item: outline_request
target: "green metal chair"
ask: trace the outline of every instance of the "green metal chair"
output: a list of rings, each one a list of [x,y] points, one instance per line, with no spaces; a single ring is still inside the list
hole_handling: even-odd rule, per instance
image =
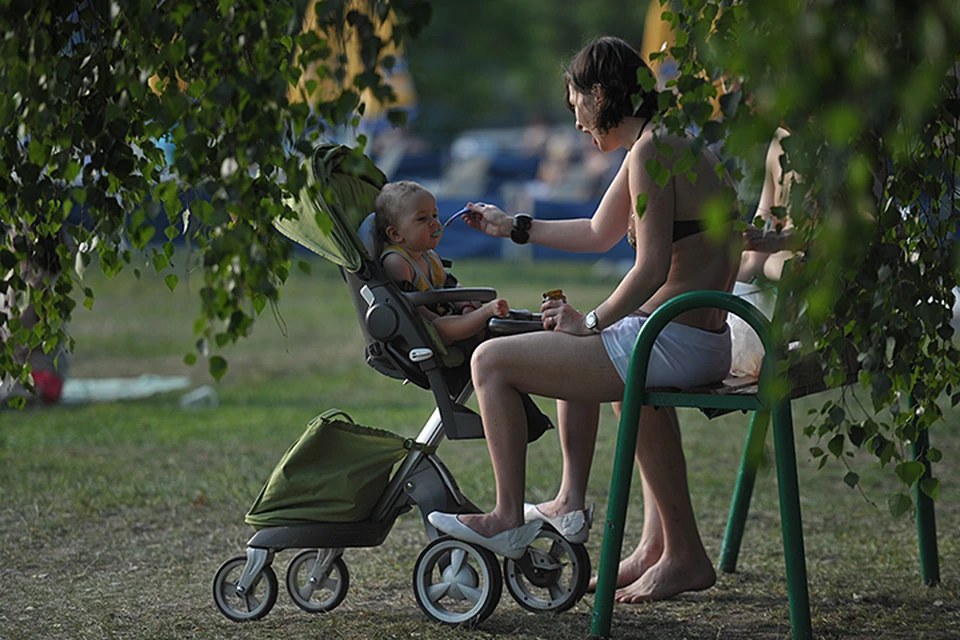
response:
[[[778,363],[785,355],[781,346],[773,342],[769,322],[753,305],[733,295],[715,291],[699,291],[680,295],[657,309],[644,324],[638,336],[628,370],[612,476],[591,629],[591,636],[609,638],[617,571],[621,551],[641,406],[688,407],[725,412],[733,410],[754,411],[752,417],[729,516],[719,564],[724,572],[734,572],[759,461],[771,416],[772,422],[791,624],[795,640],[812,638],[791,404],[791,399],[826,388],[821,383],[800,389],[770,384]],[[706,307],[723,309],[740,317],[756,331],[764,347],[765,354],[758,385],[733,393],[711,390],[676,391],[646,388],[645,383],[650,352],[659,333],[674,317],[689,310]],[[928,586],[940,582],[933,505],[929,497],[917,490],[917,513],[922,579]],[[925,462],[929,474],[927,433],[914,446],[914,458]]]

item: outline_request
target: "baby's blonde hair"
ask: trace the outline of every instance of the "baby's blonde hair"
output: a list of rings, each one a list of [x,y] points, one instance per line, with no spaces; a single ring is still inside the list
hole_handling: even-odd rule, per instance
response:
[[[397,224],[405,203],[410,197],[420,193],[430,193],[423,186],[416,182],[405,180],[386,184],[382,189],[375,202],[375,231],[376,249],[378,256],[390,242],[386,232],[388,227]]]

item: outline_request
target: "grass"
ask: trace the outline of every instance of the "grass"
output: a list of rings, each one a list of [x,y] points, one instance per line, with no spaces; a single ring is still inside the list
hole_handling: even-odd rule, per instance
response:
[[[226,353],[231,370],[221,384],[212,383],[202,368],[182,365],[183,355],[192,348],[191,326],[199,302],[189,278],[170,294],[157,276],[124,274],[112,280],[88,274],[98,297],[92,312],[79,308],[71,330],[77,341],[72,373],[76,377],[116,377],[142,374],[189,375],[196,385],[213,384],[221,401],[216,409],[181,410],[176,393],[136,402],[0,412],[0,581],[6,587],[0,603],[0,638],[424,638],[584,638],[589,631],[592,595],[565,614],[536,616],[521,609],[505,594],[497,610],[477,631],[453,631],[428,621],[417,608],[410,585],[414,560],[426,541],[417,512],[403,515],[381,547],[346,551],[353,582],[346,601],[332,614],[313,617],[296,609],[284,592],[267,618],[249,625],[232,623],[216,612],[209,590],[218,564],[242,550],[251,533],[242,517],[277,460],[313,416],[334,405],[349,412],[359,422],[414,436],[433,408],[428,392],[379,376],[362,362],[362,341],[348,296],[334,268],[316,260],[311,275],[294,272],[280,307],[285,331],[266,313],[250,338]],[[885,509],[886,495],[897,487],[890,470],[875,470],[867,459],[854,460],[867,498],[843,485],[844,468],[834,462],[817,472],[801,430],[808,409],[825,401],[824,394],[794,404],[814,633],[823,638],[955,638],[960,636],[958,558],[960,413],[950,411],[931,436],[945,456],[935,470],[943,485],[937,507],[942,585],[932,589],[919,585],[915,526],[908,518],[892,519]],[[721,575],[716,588],[663,603],[615,608],[613,633],[620,638],[787,638],[790,634],[774,473],[768,468],[759,478],[737,574]],[[747,418],[737,413],[710,421],[686,409],[681,418],[694,503],[708,553],[717,558]],[[540,292],[561,285],[572,303],[585,310],[600,301],[615,283],[582,264],[517,265],[464,262],[455,269],[464,285],[492,285],[516,307],[536,308]],[[493,504],[492,476],[484,442],[445,442],[439,452],[467,496],[483,507]],[[559,452],[555,437],[548,436],[530,447],[527,498],[549,498],[559,479]],[[605,409],[590,492],[602,519],[617,431],[612,413]],[[638,490],[628,513],[626,545],[634,545],[642,527]],[[601,537],[597,529],[587,546],[596,564]],[[289,551],[274,562],[281,582]]]

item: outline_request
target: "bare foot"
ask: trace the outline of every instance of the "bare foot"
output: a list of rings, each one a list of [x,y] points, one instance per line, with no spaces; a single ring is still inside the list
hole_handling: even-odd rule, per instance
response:
[[[641,543],[631,555],[621,561],[618,568],[616,587],[624,587],[638,580],[649,569],[659,561],[662,553],[662,547],[653,548]],[[588,585],[587,592],[592,593],[596,592],[597,577],[593,576]]]
[[[714,585],[716,581],[716,575],[713,567],[708,558],[705,556],[693,562],[689,560],[663,557],[646,571],[641,577],[625,587],[617,590],[614,597],[617,602],[631,604],[668,599],[683,592],[704,590]]]
[[[512,524],[504,522],[500,517],[493,513],[486,514],[462,514],[457,517],[462,523],[480,535],[487,537],[491,537],[509,529],[516,527],[523,523]]]

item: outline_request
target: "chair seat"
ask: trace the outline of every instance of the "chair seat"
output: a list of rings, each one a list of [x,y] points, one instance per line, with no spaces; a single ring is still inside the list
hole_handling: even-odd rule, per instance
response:
[[[645,403],[654,406],[677,406],[699,408],[709,419],[737,410],[747,411],[762,408],[762,404],[757,397],[759,392],[759,379],[752,376],[730,376],[720,382],[682,390],[674,388],[648,388],[645,393]],[[829,387],[824,380],[823,360],[816,352],[803,357],[788,369],[787,376],[791,384],[790,398],[795,399],[825,390]],[[848,348],[841,356],[846,378],[843,385],[855,383],[859,370],[855,349]]]

